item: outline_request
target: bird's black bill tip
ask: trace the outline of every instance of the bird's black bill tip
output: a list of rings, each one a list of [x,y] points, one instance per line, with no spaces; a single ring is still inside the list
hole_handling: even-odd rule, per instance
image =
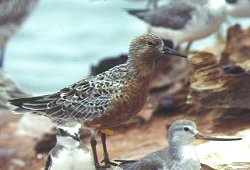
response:
[[[183,58],[187,58],[187,56],[178,51],[165,46],[164,45],[163,51],[165,55],[173,55],[178,56]]]
[[[237,138],[238,137],[232,138],[223,138],[208,136],[204,135],[199,133],[200,134],[197,134],[196,138],[199,139],[205,140],[218,141],[234,141],[241,140],[243,139],[239,137]]]

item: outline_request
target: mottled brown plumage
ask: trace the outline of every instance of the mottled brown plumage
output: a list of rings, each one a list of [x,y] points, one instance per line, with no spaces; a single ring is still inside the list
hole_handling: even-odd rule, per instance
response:
[[[129,50],[129,56],[126,63],[116,66],[101,74],[83,79],[67,88],[65,88],[54,94],[30,98],[11,100],[10,103],[19,107],[48,117],[54,122],[58,124],[65,122],[75,121],[80,122],[86,127],[97,130],[113,127],[127,121],[140,111],[144,104],[148,95],[149,87],[153,72],[155,60],[163,54],[171,54],[186,57],[178,52],[163,46],[163,40],[154,34],[145,34],[136,38],[131,42]]]

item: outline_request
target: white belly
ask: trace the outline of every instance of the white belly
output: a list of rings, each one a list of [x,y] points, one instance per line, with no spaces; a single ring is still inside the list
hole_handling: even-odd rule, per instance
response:
[[[52,157],[52,165],[50,169],[51,170],[91,170],[95,170],[94,163],[92,157],[92,155],[88,152],[83,151],[85,150],[75,149],[70,149],[72,150],[67,149],[63,149],[59,154],[58,152],[58,157]]]

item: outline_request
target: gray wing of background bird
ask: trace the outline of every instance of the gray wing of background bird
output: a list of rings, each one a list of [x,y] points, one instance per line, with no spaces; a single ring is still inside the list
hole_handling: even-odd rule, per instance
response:
[[[110,106],[112,108],[111,101],[117,97],[121,91],[123,85],[120,82],[119,75],[119,71],[115,70],[120,67],[114,67],[111,72],[118,75],[113,75],[108,72],[101,74],[96,77],[91,77],[80,81],[74,84],[67,88],[65,88],[54,94],[28,98],[15,99],[8,101],[13,105],[20,107],[15,111],[20,111],[20,108],[25,110],[29,110],[37,114],[43,115],[49,117],[53,121],[59,121],[62,119],[79,119],[89,121],[100,116],[105,112],[109,110]]]
[[[184,27],[192,17],[192,13],[195,9],[195,5],[187,1],[177,1],[171,2],[168,4],[158,8],[155,10],[128,10],[128,14],[134,15],[139,18],[150,24],[151,26],[160,27],[164,27],[174,29],[180,29]]]
[[[162,169],[166,170],[172,165],[167,165],[165,164],[167,159],[169,159],[168,156],[169,155],[165,153],[169,152],[165,149],[158,151],[150,154],[139,160],[133,163],[123,163],[119,165],[123,170],[157,170]],[[171,164],[170,162],[169,164]]]

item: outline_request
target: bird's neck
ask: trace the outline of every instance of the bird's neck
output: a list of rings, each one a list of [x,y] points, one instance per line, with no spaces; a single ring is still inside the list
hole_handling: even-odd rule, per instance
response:
[[[196,153],[193,145],[189,143],[183,143],[181,144],[177,143],[174,143],[170,144],[169,148],[171,155],[172,153],[173,158],[180,161],[191,160],[199,161],[199,159]]]
[[[66,136],[57,136],[57,144],[61,145],[67,148],[74,148],[79,146],[80,145],[80,141],[78,141],[70,137]]]
[[[155,61],[150,61],[137,59],[129,57],[127,62],[128,68],[128,70],[129,76],[136,77],[140,79],[145,79],[143,78],[151,79],[152,75],[153,75],[154,69]]]

